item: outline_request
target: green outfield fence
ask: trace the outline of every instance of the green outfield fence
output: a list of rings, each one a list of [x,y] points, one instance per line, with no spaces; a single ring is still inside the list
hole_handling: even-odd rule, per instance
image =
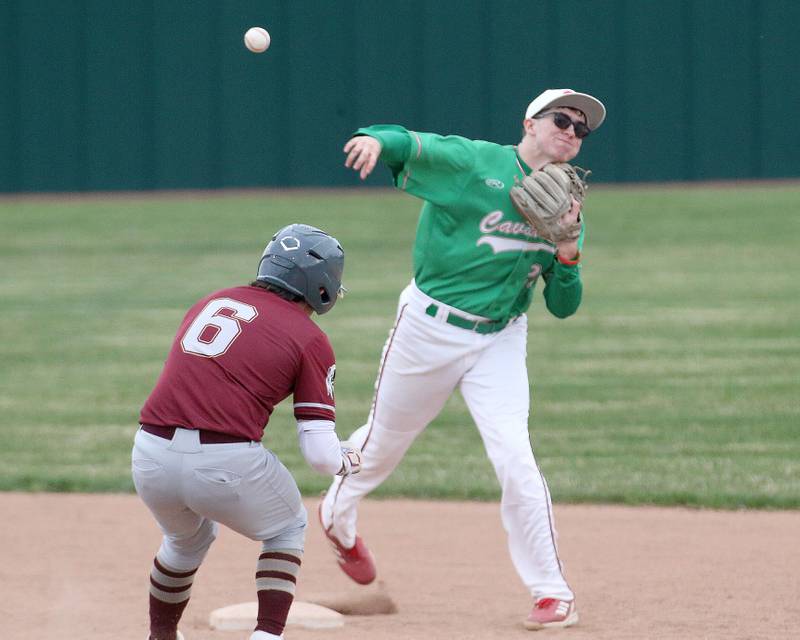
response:
[[[796,122],[800,99],[800,3],[796,0],[684,0],[422,1],[296,1],[160,0],[117,2],[94,0],[7,0],[0,4],[0,192],[323,185],[353,185],[357,179],[341,166],[341,146],[352,129],[369,123],[398,122],[413,128],[514,143],[519,139],[523,108],[536,93],[547,87],[570,87],[596,94],[608,104],[609,121],[585,146],[581,161],[592,168],[597,182],[800,177],[800,136]],[[242,43],[243,32],[252,25],[266,26],[273,38],[271,49],[261,56],[247,52]],[[384,171],[368,180],[371,184],[388,184]]]

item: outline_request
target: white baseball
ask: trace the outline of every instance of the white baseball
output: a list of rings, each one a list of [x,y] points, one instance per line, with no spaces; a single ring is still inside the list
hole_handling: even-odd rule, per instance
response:
[[[271,39],[269,33],[264,28],[258,27],[252,27],[245,32],[244,39],[245,46],[252,52],[257,53],[261,53],[267,50],[270,45]]]

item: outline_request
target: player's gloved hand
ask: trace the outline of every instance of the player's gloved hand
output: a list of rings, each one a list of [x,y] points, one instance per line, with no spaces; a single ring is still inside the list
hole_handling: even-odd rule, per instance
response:
[[[581,223],[579,219],[568,217],[574,208],[574,203],[577,202],[579,211],[585,197],[587,188],[586,178],[590,172],[566,163],[550,163],[520,180],[515,179],[515,184],[510,190],[510,197],[515,208],[530,224],[539,236],[556,244],[573,242],[577,240],[581,231]]]
[[[360,448],[347,441],[340,442],[342,457],[342,466],[340,470],[336,475],[344,477],[358,473],[360,471],[362,462],[362,453]]]
[[[555,243],[557,250],[557,256],[559,260],[565,259],[570,262],[579,258],[578,239],[580,231],[578,234]],[[569,226],[577,224],[579,230],[583,223],[581,211],[581,204],[573,196],[573,206],[562,218],[561,222],[562,226]]]

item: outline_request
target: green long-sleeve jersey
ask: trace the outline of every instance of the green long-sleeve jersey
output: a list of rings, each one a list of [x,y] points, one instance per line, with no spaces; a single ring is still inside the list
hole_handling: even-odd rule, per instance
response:
[[[369,135],[382,144],[380,159],[391,169],[396,187],[424,200],[419,219],[413,251],[414,278],[417,286],[431,297],[464,311],[496,320],[504,320],[524,313],[530,306],[536,281],[540,276],[545,280],[544,295],[547,308],[553,315],[563,318],[575,313],[581,301],[582,287],[579,265],[564,265],[555,259],[555,245],[537,236],[536,231],[514,209],[509,196],[515,177],[521,178],[530,171],[513,146],[465,138],[410,131],[399,125],[376,125],[356,130],[355,135]],[[579,239],[579,247],[583,246],[583,231]]]

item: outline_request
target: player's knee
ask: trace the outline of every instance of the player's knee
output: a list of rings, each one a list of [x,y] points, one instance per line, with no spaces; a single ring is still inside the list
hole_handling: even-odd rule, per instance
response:
[[[511,449],[507,448],[506,450],[493,452],[490,457],[501,485],[508,481],[510,482],[527,480],[532,473],[539,473],[535,460],[531,451],[522,449]]]
[[[498,477],[500,481],[503,499],[504,502],[521,502],[538,501],[545,498],[546,492],[544,480],[533,458],[521,458],[517,457],[509,464],[497,469]]]
[[[191,537],[164,537],[159,554],[166,564],[179,570],[188,570],[198,567],[204,559],[211,545],[218,535],[219,525],[215,522],[206,520],[203,524]]]
[[[303,551],[308,520],[306,511],[303,509],[302,513],[297,516],[294,522],[285,528],[277,535],[268,539],[262,540],[262,547],[264,551],[279,549],[296,549]]]

